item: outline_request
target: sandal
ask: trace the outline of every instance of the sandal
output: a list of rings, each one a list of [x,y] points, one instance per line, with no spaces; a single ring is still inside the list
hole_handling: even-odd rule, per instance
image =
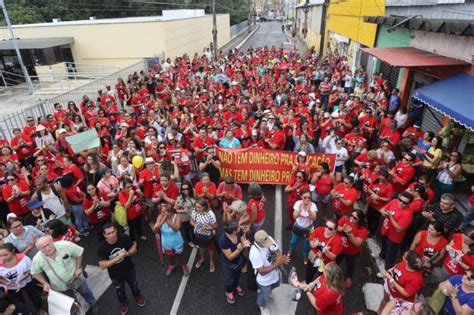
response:
[[[199,260],[196,264],[195,268],[198,269],[204,264],[205,260]]]
[[[215,264],[210,264],[210,268],[209,269],[210,273],[214,273],[216,268]]]

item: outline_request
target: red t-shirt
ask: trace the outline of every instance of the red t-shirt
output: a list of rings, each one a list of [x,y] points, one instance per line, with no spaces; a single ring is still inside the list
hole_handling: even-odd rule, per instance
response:
[[[200,136],[198,136],[194,139],[193,146],[195,148],[203,149],[206,148],[208,146],[213,145],[215,144],[214,140],[210,137],[206,136],[205,140],[203,141]],[[204,151],[200,153],[197,153],[196,156],[196,160],[199,161],[204,155]]]
[[[450,275],[463,274],[465,270],[455,261],[451,257],[450,255],[446,255],[443,265],[445,269]],[[452,248],[460,251],[462,248],[462,233],[455,233],[452,238],[453,242]],[[474,255],[464,254],[461,259],[462,262],[467,265],[471,268],[474,267]]]
[[[153,193],[157,191],[160,179],[159,168],[156,167],[151,171],[145,168],[139,174],[139,180],[144,180],[143,186],[144,194],[145,198],[149,199],[153,197]]]
[[[381,234],[388,237],[391,241],[395,243],[400,244],[405,236],[406,230],[413,220],[413,216],[411,211],[408,207],[406,208],[399,208],[399,200],[392,200],[385,206],[386,210],[394,212],[393,217],[397,223],[404,231],[398,232],[393,226],[388,217],[384,219],[381,231]]]
[[[409,205],[410,210],[414,213],[412,214],[418,213],[422,211],[426,202],[422,199],[421,198],[417,199],[414,199]]]
[[[420,292],[423,287],[424,283],[424,279],[421,271],[408,271],[406,267],[406,262],[402,261],[393,267],[392,274],[394,279],[400,286],[404,288],[409,295],[408,298],[402,295],[395,289],[394,284],[392,284],[388,281],[387,283],[390,293],[393,297],[402,299],[407,301],[414,302],[417,293]]]
[[[64,188],[64,192],[66,197],[71,205],[76,205],[77,203],[72,201],[77,199],[81,200],[85,198],[85,197],[84,193],[80,190],[78,186],[74,185],[71,186],[67,188]]]
[[[256,205],[257,209],[257,213],[256,218],[254,224],[260,224],[265,218],[265,211],[264,207],[265,203],[263,198],[261,199],[251,199],[248,201],[247,208],[247,215],[251,217],[252,215],[252,209],[253,205]]]
[[[343,216],[338,220],[338,225],[341,227],[348,226],[352,228],[352,233],[354,237],[358,237],[364,240],[366,240],[368,236],[368,230],[364,227],[359,227],[358,225],[351,223],[348,216]],[[350,255],[350,256],[358,254],[361,250],[362,246],[354,246],[347,235],[343,234],[341,236],[342,247],[343,247],[342,253],[346,255]]]
[[[323,196],[328,195],[332,189],[333,185],[331,176],[326,174],[327,175],[323,175],[318,178],[315,184],[315,191],[318,195]]]
[[[434,244],[429,243],[427,239],[428,232],[426,230],[422,230],[420,233],[420,241],[416,247],[415,250],[418,254],[424,261],[428,261],[436,252],[440,252],[448,243],[448,241],[442,235],[439,240]]]
[[[322,246],[330,246],[330,251],[336,256],[342,253],[343,248],[342,246],[341,237],[338,233],[328,239],[324,235],[325,227],[317,227],[310,236],[310,241],[317,239]],[[321,256],[324,263],[327,264],[330,262],[336,260],[332,260],[323,253]],[[311,250],[316,254],[321,251],[316,247]]]
[[[239,200],[242,200],[243,198],[242,192],[242,188],[237,184],[228,185],[223,182],[221,182],[217,188],[216,193],[216,194],[220,194],[224,192],[225,192],[229,195]],[[223,197],[221,202],[225,202],[229,204],[232,203],[233,199],[228,199],[224,197]]]
[[[336,185],[334,189],[338,192],[338,194],[342,195],[341,199],[354,202],[358,199],[358,194],[357,190],[353,187],[347,189],[344,185],[344,183],[340,183]],[[334,198],[333,197],[332,202],[333,209],[336,214],[344,214],[352,210],[353,208],[353,203],[350,207],[342,203],[339,198]]]
[[[29,200],[29,198],[23,197],[21,198],[14,198],[13,201],[8,204],[10,212],[15,214],[18,217],[22,216],[28,213],[29,211],[28,206],[27,208],[27,203]],[[13,194],[13,190],[12,186],[8,185],[3,185],[3,193],[2,191],[3,199],[5,200],[9,199]],[[25,181],[20,180],[17,184],[18,188],[22,191],[27,191],[29,190],[28,186]]]
[[[392,170],[396,175],[396,177],[400,178],[406,182],[406,184],[402,185],[401,183],[393,181],[393,188],[395,192],[400,192],[405,191],[408,186],[413,178],[415,174],[415,169],[412,165],[407,166],[402,163],[404,162],[399,162],[394,166]]]
[[[376,193],[380,197],[385,198],[390,197],[393,195],[393,191],[392,184],[390,183],[378,183],[376,184],[372,182],[369,186],[370,189]],[[372,201],[374,200],[368,196],[369,202],[370,205],[375,209],[380,210],[387,203],[383,201],[382,200],[378,199],[376,201]]]
[[[127,219],[129,220],[133,220],[137,218],[142,214],[143,204],[142,199],[141,201],[137,193],[136,192],[132,198],[132,201],[130,205],[126,210],[127,210]],[[124,205],[128,202],[129,196],[129,192],[124,189],[119,192],[119,193],[118,197],[121,204]],[[136,187],[133,188],[136,189]]]
[[[320,278],[316,282],[315,288],[312,293],[316,300],[316,305],[319,310],[314,313],[320,315],[343,315],[343,301],[341,293],[330,289],[326,286],[326,281],[325,276],[323,273]]]
[[[34,153],[35,151],[33,142],[30,136],[26,135],[22,135],[20,139],[16,137],[12,138],[10,143],[12,147],[18,146],[18,145],[22,140],[26,143],[30,143],[33,145],[29,146],[27,145],[17,148],[19,149],[15,151],[19,159],[23,159],[28,157]]]
[[[162,184],[158,184],[156,189],[154,192],[153,197],[156,198],[159,191],[160,192],[161,191],[169,198],[176,200],[179,194],[179,190],[177,186],[177,185],[172,182],[171,181],[165,189]]]
[[[194,188],[195,194],[195,195],[199,195],[203,194],[204,183],[201,181],[200,181],[196,183]],[[217,190],[216,186],[213,182],[209,182],[207,185],[209,195],[210,194],[215,195]]]
[[[94,209],[94,210],[88,217],[89,222],[92,224],[96,224],[101,223],[108,220],[111,216],[110,207],[103,207],[99,206],[98,208]],[[94,203],[92,199],[86,198],[83,201],[83,209],[86,210],[90,208]],[[99,196],[101,200],[108,201],[109,199],[107,195],[107,194],[101,192],[100,191]]]
[[[285,146],[285,135],[284,131],[278,130],[276,130],[273,134],[272,139],[271,137],[271,142],[277,145],[278,147],[275,149],[278,150],[284,150]]]
[[[81,179],[85,176],[81,169],[75,164],[72,164],[70,167],[64,166],[64,170],[63,174],[73,173],[72,174],[76,182]]]

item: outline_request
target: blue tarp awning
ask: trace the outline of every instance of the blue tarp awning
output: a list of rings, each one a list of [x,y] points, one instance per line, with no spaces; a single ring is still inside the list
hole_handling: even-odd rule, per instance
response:
[[[461,73],[454,76],[434,83],[415,90],[412,97],[431,107],[439,111],[453,120],[473,131],[474,131],[474,76],[465,73]]]

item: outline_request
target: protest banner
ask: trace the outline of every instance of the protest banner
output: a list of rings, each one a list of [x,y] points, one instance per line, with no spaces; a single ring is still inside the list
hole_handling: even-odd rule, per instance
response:
[[[232,176],[236,182],[243,183],[247,183],[256,182],[260,184],[276,184],[287,185],[292,175],[292,167],[295,163],[298,154],[294,152],[260,149],[256,148],[238,149],[226,149],[218,148],[217,153],[221,163],[220,169],[221,177]],[[309,154],[306,156],[313,171],[320,163],[325,162],[329,164],[330,169],[334,169],[336,156],[333,154]]]
[[[88,130],[65,138],[67,142],[71,145],[72,150],[76,153],[82,152],[82,151],[94,148],[98,148],[100,145],[100,140],[97,133],[96,129],[94,128]]]

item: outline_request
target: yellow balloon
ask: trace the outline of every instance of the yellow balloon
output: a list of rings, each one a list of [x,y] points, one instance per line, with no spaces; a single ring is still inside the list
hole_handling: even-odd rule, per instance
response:
[[[143,164],[143,158],[141,156],[137,155],[133,157],[132,161],[132,165],[137,169],[139,169]]]

